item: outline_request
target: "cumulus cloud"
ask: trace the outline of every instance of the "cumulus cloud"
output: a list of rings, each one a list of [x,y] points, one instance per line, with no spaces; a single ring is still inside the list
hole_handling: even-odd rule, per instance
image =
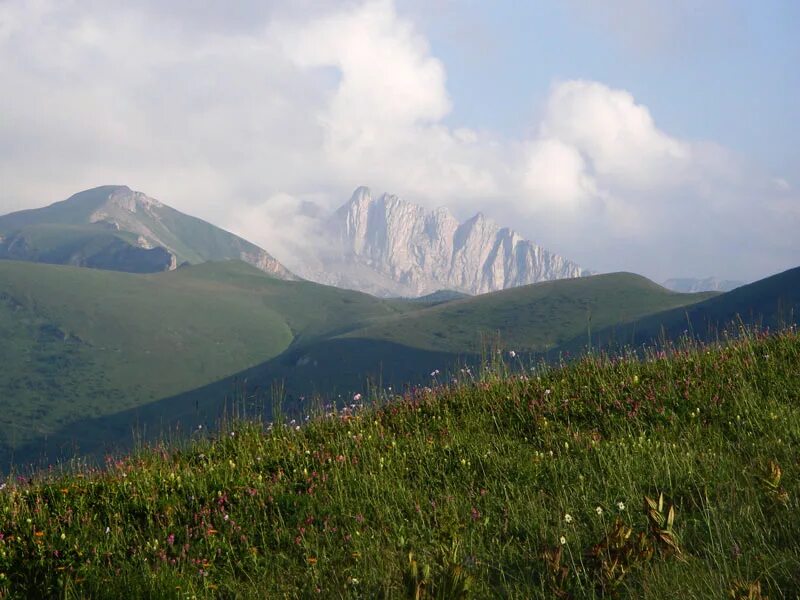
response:
[[[622,90],[614,90],[598,82],[566,81],[554,86],[547,101],[545,118],[541,125],[541,135],[558,139],[569,144],[590,158],[595,174],[621,186],[647,188],[666,184],[673,180],[675,173],[691,157],[688,145],[670,137],[656,127],[647,107],[636,104],[631,94]]]
[[[106,183],[124,183],[248,237],[290,264],[304,259],[301,242],[315,238],[318,216],[344,202],[354,187],[364,184],[434,207],[445,205],[464,218],[476,209],[594,270],[634,270],[656,278],[686,274],[754,278],[793,264],[800,249],[790,231],[799,224],[797,194],[779,174],[764,173],[715,143],[681,139],[659,129],[652,113],[628,92],[594,81],[555,81],[541,109],[541,121],[527,125],[531,135],[511,140],[464,124],[454,127],[444,124],[454,102],[447,90],[446,66],[434,55],[427,40],[390,0],[331,2],[242,2],[231,15],[220,13],[217,3],[105,3],[8,0],[0,3],[0,76],[7,92],[0,96],[0,212],[62,199],[77,190]]]

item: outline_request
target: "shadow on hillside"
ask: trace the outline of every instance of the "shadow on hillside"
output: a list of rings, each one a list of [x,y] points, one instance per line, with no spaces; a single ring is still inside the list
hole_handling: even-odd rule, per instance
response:
[[[370,389],[392,387],[396,391],[431,381],[430,373],[437,369],[443,373],[462,364],[477,362],[477,357],[421,350],[386,341],[347,338],[328,340],[306,348],[289,349],[276,358],[213,383],[139,407],[104,416],[78,420],[48,436],[37,439],[13,451],[6,449],[0,450],[0,464],[6,472],[12,464],[19,470],[65,463],[77,456],[86,457],[94,463],[105,455],[127,452],[139,442],[169,441],[177,442],[217,427],[223,420],[238,417],[272,420],[273,408],[278,400],[287,419],[309,413],[323,403],[348,403],[357,392],[368,398]]]
[[[321,397],[323,402],[349,402],[355,393],[368,394],[371,387],[384,388],[391,386],[398,392],[407,386],[429,383],[431,371],[439,369],[442,373],[461,365],[479,363],[479,356],[426,351],[386,341],[350,338],[331,339],[304,347],[291,348],[276,358],[211,384],[139,407],[110,415],[76,421],[45,438],[41,438],[15,450],[0,449],[0,465],[7,468],[10,464],[44,466],[69,459],[77,455],[100,457],[129,450],[137,440],[150,441],[162,439],[177,441],[197,434],[200,424],[205,432],[227,417],[243,416],[271,420],[273,407],[280,399],[281,411],[289,415],[309,414],[315,405],[313,397]],[[686,332],[699,341],[714,341],[734,323],[776,330],[800,322],[800,268],[796,268],[690,306],[667,311],[592,333],[592,349],[614,351],[624,346],[640,347],[668,340],[676,341]],[[555,363],[563,351],[578,357],[586,348],[587,338],[581,336],[539,357]],[[533,355],[524,358],[525,363],[537,360]]]
[[[634,348],[660,346],[666,341],[676,342],[686,336],[698,342],[714,342],[737,336],[740,326],[762,330],[778,330],[800,323],[800,268],[795,268],[698,303],[647,316],[632,322],[611,326],[593,333],[592,338],[593,348],[614,352],[625,347]],[[561,349],[576,353],[585,348],[587,340],[584,336],[561,345]]]

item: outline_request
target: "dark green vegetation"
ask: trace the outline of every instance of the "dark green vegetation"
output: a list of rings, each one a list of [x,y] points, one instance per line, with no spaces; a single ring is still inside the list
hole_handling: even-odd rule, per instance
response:
[[[164,271],[183,263],[198,264],[202,262],[241,259],[254,263],[283,278],[294,279],[293,275],[262,249],[239,237],[199,219],[182,213],[125,186],[103,186],[78,193],[65,200],[43,208],[19,211],[0,217],[0,258],[59,264],[67,264],[129,272],[155,272]]]
[[[459,291],[451,290],[438,290],[438,291],[422,296],[415,298],[409,298],[410,301],[418,302],[430,305],[434,305],[452,301],[471,297],[470,295]]]
[[[697,303],[643,317],[633,322],[620,322],[596,331],[592,338],[592,344],[604,348],[649,345],[659,340],[675,340],[688,333],[695,339],[708,341],[718,340],[733,324],[734,330],[742,323],[757,326],[762,329],[779,329],[800,322],[800,268],[794,268]],[[586,343],[586,339],[579,337],[568,344],[564,344],[565,348],[577,349]]]
[[[483,346],[499,340],[518,351],[546,350],[585,331],[588,320],[604,325],[700,300],[708,296],[675,294],[632,274],[615,274],[535,285],[432,306],[412,301],[382,300],[363,294],[305,282],[283,281],[237,261],[205,264],[147,275],[0,260],[0,333],[4,342],[0,349],[0,437],[3,465],[42,459],[49,462],[80,452],[93,452],[131,441],[132,430],[157,435],[160,429],[213,424],[232,403],[268,416],[274,399],[285,395],[283,407],[301,412],[309,407],[309,397],[346,398],[366,389],[368,380],[377,385],[400,387],[408,383],[430,382],[432,370],[447,371],[460,362],[478,362]]]
[[[0,261],[0,365],[1,439],[8,456],[17,447],[85,418],[114,414],[214,382],[279,355],[294,342],[328,336],[355,326],[370,318],[404,311],[407,304],[379,301],[367,295],[309,283],[281,281],[241,262],[210,263],[159,274],[137,275],[98,270],[7,261]],[[78,438],[87,445],[108,438],[102,430]],[[127,435],[134,423],[126,423]]]
[[[381,397],[375,407],[320,416],[299,427],[277,423],[269,432],[257,423],[231,423],[214,438],[199,437],[184,445],[155,447],[92,469],[66,475],[42,472],[29,481],[10,480],[0,495],[0,584],[9,597],[126,598],[176,597],[529,598],[796,598],[800,592],[800,461],[800,337],[795,328],[774,336],[744,336],[729,345],[649,354],[644,360],[590,356],[565,367],[530,369],[514,360],[450,384],[397,397]]]
[[[29,226],[7,233],[0,245],[0,258],[56,264],[67,264],[128,272],[156,272],[168,270],[172,263],[172,255],[163,248],[141,248],[136,245],[136,236],[132,234],[89,225],[63,225],[42,224]]]
[[[587,341],[588,330],[637,320],[645,316],[675,307],[684,306],[710,297],[715,294],[683,294],[671,292],[643,277],[628,272],[554,281],[515,288],[441,304],[409,316],[386,320],[347,334],[352,337],[390,341],[417,348],[455,353],[480,353],[485,340],[500,337],[503,344],[518,351],[546,352],[578,336]]]

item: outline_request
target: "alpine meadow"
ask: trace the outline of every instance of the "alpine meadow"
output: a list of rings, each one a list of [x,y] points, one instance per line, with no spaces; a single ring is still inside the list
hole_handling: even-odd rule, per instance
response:
[[[0,7],[0,265],[0,598],[217,599],[308,598],[620,600],[791,600],[800,598],[800,151],[797,122],[800,5],[781,1],[468,2],[404,0],[121,2],[4,0]]]

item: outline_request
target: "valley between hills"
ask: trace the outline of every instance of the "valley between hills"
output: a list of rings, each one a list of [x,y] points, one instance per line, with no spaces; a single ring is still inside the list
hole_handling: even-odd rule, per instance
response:
[[[512,351],[528,365],[580,355],[589,349],[610,351],[676,340],[688,332],[697,339],[716,339],[734,322],[773,328],[794,323],[800,301],[798,268],[727,292],[677,293],[634,273],[591,274],[480,217],[460,225],[447,211],[429,212],[392,196],[375,197],[364,187],[323,224],[332,258],[325,268],[329,281],[340,268],[350,287],[388,288],[423,291],[441,283],[441,291],[417,297],[381,297],[301,279],[264,250],[239,237],[124,186],[100,186],[46,207],[0,216],[0,365],[0,465],[45,464],[129,448],[134,441],[213,426],[233,410],[271,420],[275,409],[301,417],[316,403],[340,403],[351,396],[437,383],[466,367],[477,368],[497,351]],[[507,287],[474,296],[467,292],[485,288]],[[459,284],[461,291],[443,289],[446,284]]]
[[[0,216],[0,469],[16,475],[0,487],[0,511],[8,516],[0,534],[0,588],[35,596],[159,596],[166,588],[199,597],[328,596],[489,597],[500,588],[513,595],[568,598],[655,590],[657,598],[677,584],[685,598],[723,587],[737,598],[762,598],[760,589],[789,591],[797,564],[791,526],[767,535],[769,523],[797,504],[797,472],[788,450],[798,443],[797,379],[800,266],[749,284],[678,282],[692,293],[675,292],[633,272],[594,274],[479,217],[461,224],[442,211],[429,213],[391,196],[375,199],[362,187],[327,225],[332,258],[321,267],[337,287],[305,279],[250,242],[123,186],[103,186],[47,207]],[[752,568],[743,574],[723,544],[738,546]],[[714,533],[710,506],[732,529]],[[773,535],[790,536],[778,546],[767,540]]]
[[[591,342],[596,346],[654,343],[665,330],[673,340],[687,329],[687,319],[696,333],[720,332],[735,315],[747,315],[748,307],[757,307],[760,324],[778,326],[781,310],[787,318],[800,301],[800,269],[728,293],[677,294],[636,275],[622,273],[543,283],[431,305],[399,299],[383,299],[308,282],[280,280],[240,261],[204,264],[156,274],[143,275],[73,267],[1,261],[0,270],[0,325],[3,335],[1,379],[3,448],[6,460],[63,459],[75,453],[124,448],[132,442],[135,431],[153,436],[173,429],[212,425],[239,401],[269,419],[276,395],[284,399],[287,410],[304,411],[299,399],[318,396],[328,402],[369,391],[371,386],[429,385],[434,370],[449,374],[465,365],[477,365],[492,348],[513,349],[532,364],[541,359],[556,359],[562,351],[580,354]]]

